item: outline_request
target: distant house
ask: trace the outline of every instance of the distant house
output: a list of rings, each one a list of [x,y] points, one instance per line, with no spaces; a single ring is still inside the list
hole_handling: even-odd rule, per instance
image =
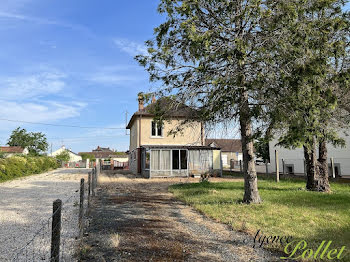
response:
[[[114,167],[121,167],[126,168],[124,167],[128,166],[128,161],[129,159],[127,154],[123,152],[116,152],[112,150],[108,147],[106,148],[98,146],[96,149],[92,150],[92,152],[79,152],[79,155],[85,154],[89,154],[94,156],[95,157],[97,161],[102,163],[102,165]]]
[[[169,108],[169,99],[163,97],[157,101],[154,98],[148,106],[144,107],[143,97],[139,95],[139,106],[138,111],[133,114],[127,126],[130,131],[129,166],[131,171],[135,174],[140,174],[147,178],[156,177],[174,177],[178,176],[185,177],[193,175],[198,175],[206,173],[221,174],[220,149],[204,145],[204,125],[199,121],[194,121],[189,126],[184,126],[182,130],[174,136],[169,134],[170,131],[176,129],[185,120],[195,115],[196,111],[185,105],[179,105],[174,108]],[[165,112],[166,119],[161,123],[154,120],[156,109]]]
[[[23,155],[27,155],[29,152],[27,148],[23,148],[19,146],[9,146],[7,147],[0,147],[0,152],[4,153],[5,157],[10,157],[17,154]]]
[[[230,166],[231,161],[238,161],[243,160],[241,141],[240,139],[206,139],[205,141],[205,145],[208,146],[216,147],[221,148],[221,157],[223,168],[229,168]]]
[[[68,152],[70,157],[70,161],[68,162],[78,162],[82,160],[82,157],[79,155],[66,148],[67,147],[63,146],[62,147],[55,151],[47,155],[50,156],[54,157],[60,154],[65,151],[67,151]]]

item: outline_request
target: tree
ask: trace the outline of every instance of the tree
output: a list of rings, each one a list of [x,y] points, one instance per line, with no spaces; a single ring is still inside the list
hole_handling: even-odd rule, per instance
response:
[[[279,33],[274,44],[276,48],[274,61],[276,62],[278,72],[280,87],[273,90],[269,97],[273,97],[275,103],[268,103],[274,106],[272,117],[283,133],[279,140],[279,144],[288,148],[303,147],[307,170],[307,182],[306,189],[325,192],[331,191],[328,179],[327,148],[325,143],[330,142],[336,145],[344,145],[344,141],[340,138],[334,125],[338,112],[338,102],[340,98],[337,94],[349,89],[349,84],[343,79],[349,79],[349,68],[337,63],[340,57],[346,55],[349,23],[348,14],[341,11],[345,1],[338,0],[310,1],[297,0],[295,1],[282,1],[271,5],[274,13],[278,14],[271,23],[271,30]],[[294,14],[287,10],[291,10],[295,10]],[[317,146],[319,154],[317,158]]]
[[[161,81],[163,85],[157,93],[158,96],[176,95],[176,99],[200,110],[200,119],[208,123],[217,123],[227,121],[237,120],[240,126],[243,155],[243,168],[245,180],[245,190],[243,202],[248,203],[257,203],[261,201],[258,190],[253,147],[253,120],[259,118],[262,112],[262,106],[260,102],[264,94],[266,85],[274,79],[274,71],[269,68],[271,63],[269,55],[265,50],[266,44],[272,41],[271,37],[262,30],[262,22],[272,14],[267,10],[265,1],[253,0],[228,1],[224,0],[173,0],[162,0],[158,9],[160,13],[166,15],[166,21],[155,29],[155,41],[147,41],[149,55],[135,57],[139,62],[149,72],[151,81]]]
[[[94,155],[92,154],[86,153],[82,153],[80,154],[81,156],[83,161],[86,161],[88,159],[92,162],[96,161],[96,159]]]
[[[33,132],[29,132],[28,133],[26,129],[22,129],[19,127],[13,131],[9,139],[7,144],[10,146],[20,146],[23,148],[27,148],[29,152],[29,154],[33,155],[37,155],[41,154],[46,151],[47,151],[48,147],[48,145],[46,135],[40,132],[35,133]]]
[[[56,155],[55,158],[62,163],[65,162],[69,162],[70,160],[70,155],[68,151],[67,150],[63,150],[60,154]]]

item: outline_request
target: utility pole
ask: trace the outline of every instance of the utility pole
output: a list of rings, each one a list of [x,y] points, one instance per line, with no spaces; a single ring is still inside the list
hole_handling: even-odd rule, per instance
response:
[[[50,152],[51,150],[51,156],[52,154],[52,146],[53,146],[51,142],[51,148]]]
[[[128,122],[127,124],[128,116],[128,112],[126,109],[125,114],[125,124],[126,128],[127,126]],[[128,135],[127,128],[126,130],[126,135]]]

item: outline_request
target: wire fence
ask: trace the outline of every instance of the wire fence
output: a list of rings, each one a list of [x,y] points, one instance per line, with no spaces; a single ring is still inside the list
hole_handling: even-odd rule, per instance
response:
[[[86,220],[89,209],[92,196],[95,196],[97,184],[97,177],[101,169],[94,167],[90,173],[87,182],[83,177],[81,180],[80,189],[78,189],[68,198],[64,200],[57,199],[53,204],[52,215],[42,221],[40,226],[37,230],[24,245],[14,250],[13,255],[3,260],[7,261],[20,261],[26,262],[49,261],[53,262],[68,261],[73,261],[76,255],[76,251],[80,244],[86,224]]]

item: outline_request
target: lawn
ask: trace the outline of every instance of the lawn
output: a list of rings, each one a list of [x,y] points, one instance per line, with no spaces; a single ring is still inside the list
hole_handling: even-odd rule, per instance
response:
[[[340,248],[345,245],[346,258],[342,261],[350,261],[350,184],[336,183],[331,183],[332,193],[328,194],[315,192],[309,192],[305,190],[305,181],[294,179],[282,179],[279,184],[267,178],[259,180],[259,191],[263,200],[262,204],[245,205],[241,203],[243,196],[243,181],[180,184],[172,186],[170,190],[175,196],[189,204],[206,215],[224,223],[231,225],[235,230],[244,231],[254,236],[259,228],[266,235],[292,236],[294,240],[304,240],[316,250],[320,243],[324,240],[332,240],[331,248]],[[282,245],[271,247],[283,250]]]

